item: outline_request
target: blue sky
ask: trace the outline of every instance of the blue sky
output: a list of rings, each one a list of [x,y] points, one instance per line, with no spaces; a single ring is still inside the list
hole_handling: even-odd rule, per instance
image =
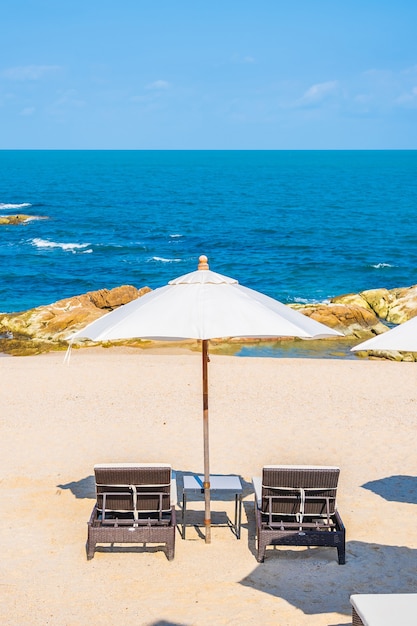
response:
[[[15,0],[3,3],[0,67],[0,149],[417,149],[417,4],[416,0],[350,0],[344,3],[334,0],[126,0]]]

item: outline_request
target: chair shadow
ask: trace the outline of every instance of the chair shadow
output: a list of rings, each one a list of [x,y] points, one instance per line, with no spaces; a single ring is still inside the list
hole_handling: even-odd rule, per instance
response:
[[[385,499],[385,500],[398,502],[402,503],[417,504],[417,476],[397,475],[365,483],[362,487],[371,491]]]
[[[66,484],[58,484],[57,487],[64,490],[70,490],[77,499],[91,499],[95,500],[96,496],[95,489],[95,480],[94,476],[89,476],[84,478],[77,481],[73,481]]]
[[[354,541],[349,541],[346,546],[346,565],[338,565],[336,549],[318,547],[301,549],[287,549],[281,546],[267,549],[264,563],[257,566],[250,575],[241,580],[239,584],[282,598],[308,615],[330,613],[351,614],[350,595],[354,593],[415,593],[417,549]],[[378,573],[384,571],[383,580]],[[346,626],[344,623],[331,626]],[[300,567],[303,575],[300,580]]]

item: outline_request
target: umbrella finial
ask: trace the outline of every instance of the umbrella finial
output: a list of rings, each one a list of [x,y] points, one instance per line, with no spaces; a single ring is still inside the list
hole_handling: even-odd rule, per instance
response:
[[[203,255],[202,254],[199,258],[198,270],[207,270],[209,269],[208,260],[207,256]]]

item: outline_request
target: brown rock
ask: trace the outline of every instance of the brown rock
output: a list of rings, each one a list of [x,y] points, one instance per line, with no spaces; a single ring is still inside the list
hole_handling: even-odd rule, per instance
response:
[[[357,294],[347,294],[335,297],[331,299],[331,303],[336,304],[357,305],[373,312],[380,318],[386,319],[393,299],[393,297],[388,289],[382,288],[384,289],[376,289],[366,290]]]
[[[65,299],[46,306],[19,313],[0,315],[0,351],[16,354],[31,354],[66,347],[65,338],[106,313],[143,295],[151,290],[146,286],[139,290],[128,284],[110,290],[104,289]],[[417,313],[417,286],[390,290],[384,289],[365,290],[359,294],[347,294],[333,298],[330,304],[301,305],[297,304],[289,305],[294,309],[340,332],[345,336],[344,341],[350,341],[354,338],[364,339],[388,330],[378,317],[397,323],[405,321]],[[245,343],[245,338],[233,338],[226,344]],[[2,334],[13,339],[1,338]],[[337,341],[336,337],[328,341]]]
[[[415,316],[417,312],[417,285],[407,288],[402,288],[390,290],[390,293],[392,298],[392,302],[387,315],[387,321],[397,324],[405,322]]]
[[[365,332],[379,334],[386,331],[387,327],[381,323],[375,314],[370,310],[364,307],[353,304],[331,304],[299,305],[291,305],[291,308],[295,308],[305,315],[342,333],[346,336],[353,336],[362,337]]]
[[[360,295],[369,306],[371,310],[373,310],[377,316],[383,319],[387,319],[387,318],[393,298],[391,292],[386,289],[373,289],[369,290],[366,290],[360,293]]]
[[[356,352],[357,357],[361,357],[361,356],[375,360],[382,360],[401,361],[412,362],[417,361],[417,353],[410,353],[394,351],[374,351],[370,350],[372,351]]]
[[[405,288],[397,288],[390,290],[384,288],[376,289],[366,290],[357,294],[345,294],[331,299],[331,303],[337,304],[357,305],[372,311],[379,317],[395,324],[402,323],[413,317],[417,314],[417,285]]]
[[[94,306],[100,309],[112,310],[133,300],[150,290],[149,288],[145,287],[138,291],[135,287],[128,285],[117,287],[111,290],[103,289],[87,294]]]
[[[361,294],[349,293],[351,294],[345,294],[331,298],[330,303],[333,304],[340,304],[350,306],[350,305],[359,306],[367,310],[371,310],[371,308],[366,300],[362,296]]]
[[[24,312],[12,314],[4,314],[0,316],[0,333],[10,333],[23,339],[32,339],[55,343],[60,342],[72,332],[78,330],[106,313],[147,293],[150,289],[146,287],[139,290],[132,286],[127,285],[115,288],[111,290],[104,289],[61,300],[50,305],[38,307]]]
[[[16,214],[12,215],[0,215],[0,225],[17,225],[36,219],[36,220],[41,219],[49,219],[45,216],[34,216],[22,214]]]

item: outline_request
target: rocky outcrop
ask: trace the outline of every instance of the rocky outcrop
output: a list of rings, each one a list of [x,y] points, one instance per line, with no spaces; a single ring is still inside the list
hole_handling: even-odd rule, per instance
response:
[[[0,225],[18,225],[29,221],[43,219],[49,219],[45,216],[37,216],[22,214],[15,214],[11,215],[0,215]]]
[[[70,334],[84,327],[108,312],[141,296],[151,290],[147,286],[139,290],[133,286],[125,285],[110,290],[104,289],[61,300],[50,305],[40,307],[19,313],[0,315],[0,345],[0,351],[15,354],[31,354],[66,347],[67,343],[64,339]]]
[[[69,298],[44,306],[19,313],[7,314],[0,314],[0,352],[18,355],[25,354],[34,354],[67,347],[66,337],[110,311],[143,295],[151,290],[146,286],[139,290],[132,286],[124,285],[110,290],[104,289]],[[332,299],[330,303],[322,303],[305,305],[295,304],[289,305],[294,309],[342,333],[343,338],[333,338],[319,341],[342,342],[349,346],[388,330],[387,326],[382,323],[381,319],[398,324],[411,318],[417,313],[417,285],[408,288],[367,290],[357,294],[346,294]],[[235,338],[228,341],[227,345],[262,341],[258,339]],[[414,356],[390,353],[383,358],[413,360]],[[123,343],[132,344],[131,340]],[[294,340],[286,338],[286,342]]]
[[[417,311],[417,285],[405,288],[398,288],[389,290],[384,288],[367,290],[361,292],[357,294],[346,294],[331,299],[331,304],[357,305],[375,313],[380,318],[392,323],[397,324],[405,322],[415,316]]]
[[[361,307],[369,313],[373,313],[379,318],[393,324],[398,324],[406,322],[417,314],[417,285],[404,288],[397,288],[389,290],[384,288],[378,289],[366,290],[357,294],[347,294],[333,298],[330,303],[340,305]],[[357,352],[357,356],[365,355],[369,358],[380,359],[386,359],[398,361],[417,361],[417,353],[392,351],[368,351],[363,353]],[[381,331],[375,328],[375,331],[378,335]]]
[[[301,312],[305,315],[340,332],[346,336],[361,338],[368,337],[374,334],[379,334],[389,329],[382,323],[371,309],[355,304],[330,303],[330,304],[290,305],[293,308]]]

